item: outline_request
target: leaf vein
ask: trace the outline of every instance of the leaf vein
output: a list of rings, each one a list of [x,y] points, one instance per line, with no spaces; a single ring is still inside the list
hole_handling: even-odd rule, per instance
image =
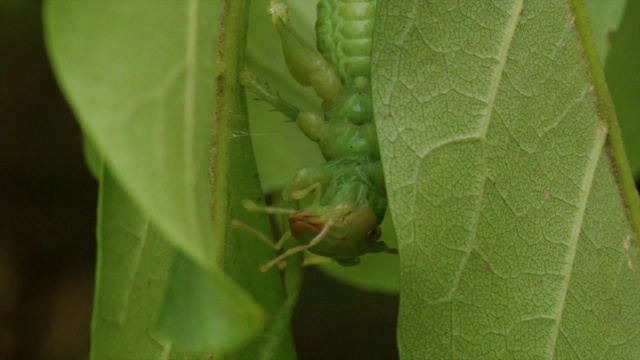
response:
[[[562,290],[559,295],[557,317],[558,321],[552,331],[552,342],[549,349],[550,358],[554,357],[556,347],[559,333],[561,330],[562,317],[566,303],[575,258],[577,250],[577,243],[580,236],[588,202],[596,172],[598,162],[599,162],[607,136],[607,132],[605,127],[599,126],[596,131],[595,141],[590,154],[585,174],[582,181],[580,188],[582,192],[574,225],[571,231],[569,246],[570,251],[568,252],[566,261],[567,265],[566,272],[562,285]]]
[[[185,211],[189,212],[186,217],[191,224],[192,229],[199,229],[203,228],[196,223],[202,218],[195,213],[198,207],[196,203],[197,195],[193,193],[196,188],[196,177],[195,170],[198,167],[193,163],[198,157],[193,153],[196,149],[192,146],[195,135],[195,130],[197,126],[196,103],[197,72],[198,72],[197,60],[198,21],[198,10],[199,0],[192,0],[188,3],[186,36],[185,63],[186,72],[185,87],[183,105],[184,103],[184,119],[183,148],[184,176]],[[203,239],[199,235],[197,239]]]

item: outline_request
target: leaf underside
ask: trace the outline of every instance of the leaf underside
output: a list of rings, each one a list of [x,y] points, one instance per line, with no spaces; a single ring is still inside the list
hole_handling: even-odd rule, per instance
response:
[[[445,3],[392,0],[380,1],[374,48],[373,79],[377,121],[391,210],[400,242],[401,270],[401,304],[398,334],[400,352],[403,358],[627,358],[640,352],[640,285],[637,240],[621,188],[616,161],[608,142],[611,111],[600,92],[603,85],[593,78],[593,41],[576,24],[585,21],[572,15],[576,5],[565,2],[506,1]]]

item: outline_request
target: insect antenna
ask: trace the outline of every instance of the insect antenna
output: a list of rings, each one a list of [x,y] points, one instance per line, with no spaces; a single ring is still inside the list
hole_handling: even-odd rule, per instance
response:
[[[249,225],[244,223],[237,219],[233,219],[232,222],[232,226],[238,228],[240,228],[255,235],[255,236],[270,247],[275,249],[275,246],[271,239],[261,231],[257,229],[256,229]]]
[[[255,236],[260,240],[271,248],[277,251],[281,250],[288,239],[292,238],[291,230],[286,231],[275,244],[272,241],[268,236],[261,231],[237,219],[232,219],[232,225],[233,227],[242,229],[249,232]],[[278,261],[278,265],[281,270],[286,266],[286,262],[282,261]]]
[[[333,223],[329,221],[325,225],[315,238],[310,241],[307,245],[302,245],[291,248],[286,251],[271,261],[263,265],[260,269],[262,272],[266,272],[275,265],[279,263],[288,257],[294,254],[301,252],[310,248],[318,244],[321,240],[325,238],[329,231]]]
[[[287,240],[293,238],[290,230],[285,231],[275,244],[271,240],[269,237],[262,232],[236,219],[232,219],[232,224],[234,227],[241,228],[251,233],[275,250],[280,252]],[[256,212],[261,212],[273,215],[290,215],[296,213],[297,210],[286,208],[270,206],[265,206],[259,205],[248,199],[244,199],[242,202],[243,206],[247,211]],[[272,267],[277,264],[278,264],[281,270],[286,264],[283,260],[291,255],[304,250],[299,246],[288,250],[260,268],[262,272],[266,272]],[[319,242],[325,235],[327,231],[322,230],[305,248],[311,247]]]

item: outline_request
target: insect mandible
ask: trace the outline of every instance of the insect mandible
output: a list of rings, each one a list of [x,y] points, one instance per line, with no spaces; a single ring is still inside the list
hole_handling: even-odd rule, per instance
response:
[[[317,49],[307,43],[292,27],[285,0],[272,0],[269,11],[274,25],[280,37],[287,67],[298,83],[311,87],[322,100],[323,115],[301,111],[260,82],[251,71],[245,70],[241,75],[241,82],[247,89],[294,121],[308,138],[318,143],[326,163],[301,169],[283,191],[285,201],[299,201],[313,194],[313,203],[299,210],[264,207],[245,201],[245,208],[254,211],[287,214],[290,229],[275,246],[279,249],[287,238],[294,237],[300,245],[291,248],[261,268],[264,272],[290,255],[306,250],[333,259],[343,266],[358,265],[361,255],[380,252],[397,253],[380,240],[381,226],[387,206],[387,200],[374,120],[370,78],[373,23],[376,11],[376,1],[320,0],[317,7],[318,14],[316,26]]]

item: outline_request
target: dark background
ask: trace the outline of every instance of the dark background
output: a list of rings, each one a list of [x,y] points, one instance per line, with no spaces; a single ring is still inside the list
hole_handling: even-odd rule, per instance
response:
[[[80,129],[52,74],[43,41],[40,1],[0,0],[0,359],[69,359],[88,358],[94,271],[96,255],[95,235],[97,196],[97,183],[85,166]],[[398,297],[359,291],[336,282],[313,268],[307,272],[300,302],[294,320],[294,331],[300,359],[396,359],[395,331]]]

